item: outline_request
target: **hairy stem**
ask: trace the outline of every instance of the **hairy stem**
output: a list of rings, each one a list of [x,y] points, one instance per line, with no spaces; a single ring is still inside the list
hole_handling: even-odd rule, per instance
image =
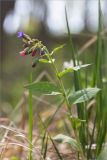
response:
[[[71,116],[72,114],[71,107],[69,103],[68,97],[65,90],[63,83],[61,79],[58,75],[58,73],[59,73],[57,68],[53,60],[51,55],[46,48],[48,60],[49,59],[51,62],[55,71],[56,76],[58,80],[60,87],[62,91],[62,93],[64,97],[65,101],[67,105],[68,112],[69,112]],[[78,137],[77,132],[78,131],[74,130],[75,137],[77,141],[77,142],[79,145],[81,154],[82,160],[85,160],[84,154],[82,148],[80,144],[80,141]],[[68,114],[68,118],[71,123],[73,123],[70,118]]]

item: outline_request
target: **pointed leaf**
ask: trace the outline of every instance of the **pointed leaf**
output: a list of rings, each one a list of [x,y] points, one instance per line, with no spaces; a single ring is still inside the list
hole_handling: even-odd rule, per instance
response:
[[[73,69],[71,68],[66,68],[68,69],[64,69],[63,71],[58,73],[58,77],[60,77],[60,78],[64,76],[64,75],[68,73],[73,72]]]
[[[52,55],[57,52],[65,46],[65,44],[64,44],[62,45],[61,45],[54,49],[51,53],[51,55]]]
[[[52,62],[46,59],[39,59],[39,62],[46,63],[50,63]],[[52,59],[53,63],[55,60],[56,59]]]
[[[60,91],[59,87],[54,85],[53,83],[47,82],[36,82],[29,84],[24,87],[32,91],[32,93],[41,94],[47,94],[56,95],[61,94]]]
[[[61,78],[62,77],[66,74],[74,71],[78,71],[79,69],[84,68],[90,65],[91,64],[86,64],[77,66],[74,67],[66,68],[61,72],[58,73],[58,76]]]
[[[74,92],[74,94],[70,95],[68,99],[70,104],[74,104],[81,103],[87,101],[96,96],[96,94],[101,90],[98,88],[88,88]]]
[[[67,143],[75,150],[79,151],[80,150],[79,145],[76,140],[68,136],[66,136],[62,134],[58,134],[57,136],[53,137],[53,141],[54,140],[59,143]]]
[[[87,67],[91,65],[92,64],[86,64],[82,65],[79,65],[71,68],[75,71],[78,71],[79,69]]]
[[[57,92],[53,92],[55,91],[51,92],[50,94],[44,94],[47,95],[61,95],[63,93]]]

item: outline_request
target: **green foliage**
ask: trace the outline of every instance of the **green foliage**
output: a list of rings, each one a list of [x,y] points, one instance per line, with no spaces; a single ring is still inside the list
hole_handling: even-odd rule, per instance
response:
[[[72,95],[70,95],[68,99],[69,99],[69,103],[71,104],[75,104],[85,102],[96,96],[96,94],[101,90],[98,88],[88,88],[74,92]]]
[[[106,160],[107,158],[107,146],[105,146],[98,157],[97,158],[96,160]]]
[[[74,150],[79,151],[80,151],[80,149],[79,145],[76,140],[68,136],[62,135],[64,134],[60,134],[58,135],[54,137],[53,136],[53,140],[54,140],[59,143],[66,143],[70,145]]]
[[[82,68],[85,68],[91,64],[86,64],[84,65],[76,66],[74,67],[66,68],[61,72],[58,73],[58,75],[60,78],[67,74],[68,73],[70,73],[74,71],[77,71]]]
[[[32,114],[30,107],[32,110],[32,94],[58,95],[62,97],[63,102],[65,102],[67,110],[67,116],[69,123],[69,128],[74,134],[75,139],[65,135],[61,134],[56,136],[52,139],[47,129],[49,124],[50,124],[57,111],[53,115],[45,125],[41,120],[44,130],[44,135],[42,141],[42,146],[41,153],[44,159],[46,158],[47,149],[48,145],[48,140],[50,139],[59,158],[59,159],[63,159],[58,150],[54,142],[54,141],[62,143],[66,143],[70,145],[74,150],[78,151],[80,155],[83,160],[87,159],[88,160],[92,159],[103,160],[106,155],[105,147],[103,148],[106,141],[107,125],[106,121],[107,111],[107,103],[106,92],[107,88],[103,82],[103,78],[105,78],[103,75],[103,67],[102,69],[103,60],[101,55],[103,52],[104,46],[101,33],[102,29],[101,17],[102,17],[101,7],[100,0],[99,1],[99,26],[97,36],[96,58],[93,67],[93,77],[90,78],[91,80],[87,82],[87,80],[83,81],[81,77],[81,68],[86,68],[91,64],[80,65],[76,66],[76,56],[78,60],[78,55],[77,55],[73,45],[69,25],[66,8],[65,11],[66,21],[68,33],[69,42],[69,47],[70,49],[74,67],[67,68],[60,72],[59,71],[56,65],[57,59],[53,59],[53,54],[57,52],[65,46],[65,44],[60,46],[56,48],[50,53],[47,48],[47,47],[40,43],[40,49],[44,49],[45,57],[40,56],[38,61],[44,63],[49,63],[52,67],[57,79],[56,84],[48,82],[34,82],[29,84],[24,87],[29,90],[29,101],[30,99],[29,108],[29,116],[32,120]],[[69,73],[73,73],[73,77],[74,83],[72,83],[72,87],[66,90],[63,82],[62,77]],[[77,111],[76,117],[73,116],[72,107],[75,106]],[[93,143],[96,147],[94,152],[92,151]],[[75,91],[74,93],[70,91],[73,86]],[[93,105],[93,99],[95,99],[95,103]],[[30,121],[29,126],[32,125]],[[90,118],[91,117],[94,119],[90,120]],[[93,113],[93,107],[95,115]],[[32,141],[32,138],[29,140]],[[66,92],[69,90],[70,92]],[[90,124],[92,124],[91,126],[90,128]],[[89,88],[86,87],[89,86]],[[38,43],[39,45],[39,40]],[[107,49],[106,52],[107,54]]]
[[[52,95],[56,95],[61,94],[59,87],[54,85],[53,83],[47,82],[36,82],[29,84],[24,87],[32,91],[32,93],[40,94],[44,94],[47,95],[45,94]]]
[[[51,53],[51,55],[52,55],[57,52],[65,46],[65,44],[63,44],[59,46],[54,49]]]
[[[19,158],[15,156],[13,156],[13,158],[12,156],[10,160],[19,160]]]
[[[86,120],[82,120],[78,118],[72,116],[70,117],[73,125],[73,129],[78,129],[81,125],[81,124],[86,122]]]
[[[90,64],[83,64],[85,65],[81,65],[73,67],[73,70],[76,71],[77,71],[82,68],[87,68],[85,67],[92,65]]]
[[[58,77],[60,78],[67,74],[68,73],[69,73],[73,72],[73,68],[68,68],[66,69],[65,69],[61,72],[58,73]]]
[[[48,64],[52,63],[52,62],[46,59],[39,59],[39,62],[46,63],[50,63]],[[53,63],[55,60],[56,59],[52,59]]]

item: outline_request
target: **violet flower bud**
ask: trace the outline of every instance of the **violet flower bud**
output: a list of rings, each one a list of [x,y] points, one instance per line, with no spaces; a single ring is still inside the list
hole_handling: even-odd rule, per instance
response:
[[[18,36],[17,34],[18,38],[24,38],[24,33],[20,31],[19,33],[18,31]]]
[[[46,52],[42,49],[41,48],[40,55],[44,55],[45,53]]]

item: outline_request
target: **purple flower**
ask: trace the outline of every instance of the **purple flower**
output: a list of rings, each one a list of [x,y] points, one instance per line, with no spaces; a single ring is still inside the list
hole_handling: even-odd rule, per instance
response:
[[[40,52],[40,55],[44,55],[45,53],[46,52],[42,49]]]
[[[22,32],[18,32],[18,38],[24,38],[24,33]]]

